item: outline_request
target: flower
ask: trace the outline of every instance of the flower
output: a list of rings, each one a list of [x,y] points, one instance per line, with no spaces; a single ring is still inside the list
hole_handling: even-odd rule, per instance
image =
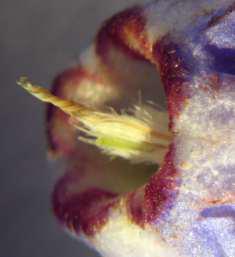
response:
[[[50,155],[56,157],[63,157],[66,163],[66,173],[57,183],[53,195],[53,206],[56,217],[72,234],[84,240],[104,256],[120,257],[124,256],[169,257],[198,257],[235,256],[235,100],[235,69],[234,60],[235,34],[234,28],[235,2],[231,0],[167,1],[160,0],[141,7],[134,7],[116,15],[104,23],[94,42],[82,56],[80,66],[72,68],[62,73],[55,79],[52,90],[53,96],[47,91],[34,87],[26,80],[20,82],[26,89],[42,100],[58,106],[61,110],[51,105],[47,108],[47,130]],[[156,66],[161,77],[167,99],[168,115],[151,104],[146,104],[147,101],[158,102],[158,80]],[[135,101],[141,91],[142,101]]]

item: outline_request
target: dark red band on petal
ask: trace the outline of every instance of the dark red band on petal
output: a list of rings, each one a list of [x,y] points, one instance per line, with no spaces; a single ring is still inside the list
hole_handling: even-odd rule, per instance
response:
[[[49,152],[56,156],[59,155],[66,155],[64,156],[73,155],[76,151],[76,133],[74,128],[70,125],[69,120],[69,116],[64,113],[57,108],[50,104],[47,105],[46,120],[46,132]],[[72,96],[76,95],[76,91],[83,79],[88,79],[95,82],[99,81],[96,75],[91,74],[86,70],[80,67],[76,67],[67,70],[58,75],[55,79],[52,84],[52,93],[57,96],[66,99],[71,100]]]
[[[144,225],[146,221],[145,217],[144,200],[145,191],[143,186],[142,188],[138,189],[135,191],[130,193],[127,197],[127,204],[128,210],[131,220],[135,221],[134,222],[142,227],[144,227]]]
[[[89,188],[82,192],[74,193],[69,192],[70,180],[67,173],[62,179],[60,179],[55,188],[53,195],[53,209],[56,216],[61,223],[65,226],[72,232],[78,234],[82,231],[84,233],[89,236],[93,236],[106,222],[109,214],[109,209],[114,206],[117,202],[116,194],[97,188]]]
[[[149,51],[149,46],[147,36],[144,31],[146,22],[143,13],[143,9],[138,6],[131,8],[126,10],[114,16],[103,25],[97,36],[96,43],[96,51],[98,55],[102,58],[103,62],[107,64],[108,60],[109,47],[114,46],[122,50],[122,52],[133,58],[141,60],[147,60],[143,53],[145,51]],[[132,44],[128,41],[128,36],[132,37],[138,45],[138,49]]]
[[[232,5],[228,7],[225,11],[221,12],[217,15],[214,15],[209,22],[207,27],[205,28],[208,29],[212,27],[217,25],[218,24],[230,14],[234,11],[235,7],[235,3],[232,4]]]
[[[178,194],[178,189],[177,189],[179,185],[181,180],[180,181],[179,173],[175,167],[174,163],[175,151],[174,146],[171,147],[167,155],[166,155],[164,163],[160,170],[153,176],[145,188],[145,218],[147,222],[157,221],[157,219],[167,214],[172,207],[174,206],[175,200]]]
[[[167,36],[160,41],[155,44],[153,52],[154,52],[154,57],[158,63],[160,75],[165,89],[166,95],[168,99],[168,109],[171,120],[171,127],[173,122],[172,118],[178,115],[184,104],[186,99],[189,97],[189,91],[187,87],[187,83],[189,83],[193,73],[193,59],[191,56],[187,56],[187,54],[181,50],[185,47],[183,46],[179,46],[171,41],[169,37]]]
[[[163,165],[160,170],[156,172],[145,187],[140,188],[134,192],[131,192],[127,197],[127,207],[129,211],[130,218],[137,224],[143,227],[146,223],[157,222],[158,218],[162,217],[162,216],[167,214],[174,204],[178,193],[178,186],[180,182],[179,174],[175,167],[173,162],[175,153],[174,147],[172,146],[169,151],[165,158],[165,161]]]

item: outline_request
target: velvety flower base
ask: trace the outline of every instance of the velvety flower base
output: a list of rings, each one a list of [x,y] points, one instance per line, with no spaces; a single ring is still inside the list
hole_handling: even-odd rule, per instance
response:
[[[78,133],[72,126],[67,116],[54,107],[48,105],[47,118],[47,129],[50,154],[55,157],[62,157],[66,163],[66,171],[55,187],[53,198],[53,206],[56,217],[71,233],[84,240],[104,256],[115,257],[235,257],[235,10],[235,0],[159,0],[145,6],[136,6],[116,15],[104,23],[91,46],[82,55],[80,65],[72,68],[59,75],[55,80],[52,89],[54,94],[63,98],[80,102],[103,111],[107,106],[120,110],[136,103],[140,91],[142,96],[142,101],[152,101],[157,104],[163,96],[158,88],[160,75],[167,99],[167,105],[170,121],[169,126],[174,136],[168,151],[161,165],[132,164],[120,159],[111,160],[94,147],[77,141]]]

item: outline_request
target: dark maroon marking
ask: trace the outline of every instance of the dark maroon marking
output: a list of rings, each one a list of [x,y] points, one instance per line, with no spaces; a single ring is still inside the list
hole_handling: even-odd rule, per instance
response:
[[[61,138],[61,135],[58,134],[55,127],[53,130],[53,125],[56,120],[59,121],[60,126],[59,124],[58,126],[62,127],[67,136],[70,135],[72,139],[73,132],[72,131],[73,128],[70,124],[68,115],[67,115],[61,111],[54,109],[53,114],[54,120],[53,120],[48,124],[46,132],[47,138],[48,150],[51,155],[51,157],[55,158],[63,156],[71,156],[76,155],[77,150],[76,147],[76,140],[74,136],[74,141],[73,145],[69,140]],[[67,128],[67,130],[64,129],[65,125]]]
[[[140,6],[135,6],[120,13],[112,17],[112,18],[105,22],[103,26],[97,35],[96,42],[96,51],[99,56],[103,59],[104,63],[108,63],[108,53],[109,47],[114,46],[120,49],[129,56],[133,58],[146,61],[146,58],[138,51],[130,46],[126,41],[125,37],[122,31],[129,26],[131,26],[132,32],[138,40],[139,43],[143,49],[147,48],[147,35],[143,35],[146,21],[143,15],[143,10]]]
[[[88,236],[93,236],[106,222],[108,218],[110,208],[115,206],[117,202],[116,194],[97,188],[90,188],[82,192],[77,193],[73,193],[69,192],[68,188],[71,181],[66,177],[69,175],[65,175],[64,177],[60,179],[58,183],[56,184],[52,199],[53,203],[53,210],[58,220],[72,232],[78,234],[82,231]]]
[[[88,71],[79,66],[77,67],[71,68],[63,72],[56,77],[53,82],[51,92],[55,95],[64,99],[66,99],[66,97],[63,92],[63,88],[70,83],[72,87],[78,87],[80,82],[85,78],[86,78],[93,81],[97,81],[99,80],[97,76],[89,73]],[[62,150],[60,145],[57,141],[51,127],[53,124],[53,117],[54,119],[56,114],[58,116],[55,118],[61,119],[61,123],[62,122],[69,124],[69,116],[61,111],[57,108],[50,104],[47,105],[46,116],[46,133],[48,145],[49,150],[54,154],[59,153],[61,149],[63,154],[64,153],[73,153],[70,151],[64,151]],[[75,88],[71,88],[72,92]]]
[[[171,40],[168,35],[156,43],[153,49],[153,54],[155,59],[158,64],[160,75],[165,89],[166,95],[168,99],[168,109],[170,117],[170,128],[173,124],[173,117],[179,114],[184,104],[186,99],[189,98],[189,90],[187,90],[187,84],[190,80],[193,75],[195,66],[193,58],[185,50],[183,53],[182,49],[186,46],[180,46],[173,42]]]
[[[129,193],[129,195],[127,197],[127,204],[128,212],[130,216],[130,219],[134,221],[134,222],[142,227],[144,227],[145,221],[144,202],[144,197],[145,193],[144,191],[144,187],[141,188],[136,190],[136,191]]]
[[[135,223],[142,227],[147,223],[156,222],[158,218],[162,218],[163,215],[167,215],[170,209],[174,206],[175,200],[178,194],[178,187],[181,180],[178,172],[175,167],[173,162],[175,154],[174,146],[171,146],[169,151],[165,158],[164,164],[160,170],[155,173],[145,187],[140,188],[135,191],[130,193],[127,197],[127,206],[130,217]]]
[[[52,84],[51,92],[55,95],[59,97],[64,97],[62,94],[62,90],[63,86],[69,82],[75,80],[77,84],[78,83],[79,83],[84,74],[84,72],[80,67],[76,67],[76,68],[69,69],[63,72],[57,76],[54,80]],[[54,138],[54,136],[50,126],[54,116],[56,112],[60,113],[61,117],[61,119],[64,118],[64,122],[68,122],[68,115],[65,114],[57,108],[50,104],[47,105],[46,116],[46,131],[48,146],[49,150],[53,152],[57,152],[59,146],[57,142]]]
[[[163,217],[161,216],[167,215],[168,211],[174,206],[176,198],[178,194],[178,187],[181,182],[179,175],[179,173],[176,169],[173,162],[174,162],[175,153],[174,146],[171,146],[169,151],[165,158],[164,164],[158,172],[152,177],[147,185],[146,184],[145,191],[144,205],[145,211],[145,221],[149,223],[154,221],[156,222],[158,218]]]
[[[218,24],[234,11],[235,7],[235,3],[230,6],[224,11],[219,12],[219,14],[213,16],[209,22],[208,23],[208,27],[207,25],[206,30],[212,27],[217,25]]]

